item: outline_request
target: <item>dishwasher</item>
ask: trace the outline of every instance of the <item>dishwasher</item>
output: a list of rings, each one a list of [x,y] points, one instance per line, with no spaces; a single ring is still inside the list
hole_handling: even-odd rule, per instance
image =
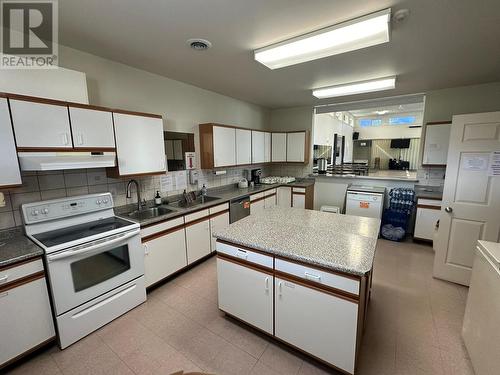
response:
[[[230,200],[229,217],[230,215],[230,224],[231,224],[245,217],[250,215],[250,195],[245,196],[241,197]]]
[[[384,206],[385,187],[358,186],[356,185],[351,185],[347,190],[346,205],[346,214],[351,215],[369,217],[377,218],[381,219]]]

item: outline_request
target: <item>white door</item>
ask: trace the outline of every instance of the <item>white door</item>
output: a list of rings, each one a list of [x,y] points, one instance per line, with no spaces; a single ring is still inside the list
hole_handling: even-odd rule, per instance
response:
[[[262,272],[218,258],[217,263],[218,293],[218,303],[220,309],[270,334],[273,334],[273,275]]]
[[[354,373],[354,367],[356,348],[358,309],[357,304],[324,292],[318,291],[284,279],[275,278],[275,333],[276,337],[301,349],[349,373]]]
[[[0,98],[0,163],[0,186],[10,186],[22,184],[19,165],[16,148],[13,135],[8,105],[6,98]]]
[[[214,167],[232,166],[236,165],[236,129],[227,127],[213,126],[213,137],[214,159]]]
[[[244,165],[252,163],[252,138],[250,130],[236,129],[236,165]]]
[[[287,133],[272,133],[271,140],[271,162],[286,162],[287,158]]]
[[[260,200],[251,202],[250,209],[251,216],[252,215],[262,212],[264,209],[265,202],[264,199],[262,199]]]
[[[121,176],[160,172],[166,171],[165,152],[165,145],[163,135],[163,122],[162,118],[142,116],[118,113],[113,113],[115,128],[116,144],[116,148],[119,171]]]
[[[210,223],[208,218],[205,220],[197,223],[186,227],[186,235],[187,255],[188,265],[199,259],[211,253],[210,227]]]
[[[447,158],[451,128],[451,124],[435,124],[435,125],[426,125],[423,158],[422,163],[425,165],[445,165],[447,162]]]
[[[280,207],[291,207],[291,188],[289,187],[278,187],[277,190],[277,205]]]
[[[286,162],[305,162],[305,144],[306,132],[293,132],[287,134],[287,145]]]
[[[267,132],[265,132],[264,135],[264,162],[271,162],[271,133]]]
[[[436,208],[421,208],[417,207],[417,211],[415,224],[414,237],[421,239],[433,240],[434,233],[437,222],[440,217],[440,209],[438,205]]]
[[[62,105],[56,105],[17,100],[9,99],[10,106],[17,147],[22,148],[73,148],[71,135],[70,124],[67,107]]]
[[[252,163],[254,164],[259,163],[263,163],[265,160],[265,134],[264,132],[256,131],[252,131]]]
[[[434,246],[436,253],[434,264],[434,276],[450,281],[465,285],[469,285],[476,243],[479,239],[496,242],[500,241],[500,177],[488,176],[488,168],[491,151],[500,151],[500,112],[488,113],[461,115],[453,116],[453,120],[451,132],[441,213],[437,240]]]
[[[147,287],[163,279],[177,271],[187,266],[186,247],[185,232],[183,228],[166,235],[144,243],[145,253],[145,282]]]
[[[216,249],[216,238],[213,237],[212,234],[217,231],[223,230],[229,226],[229,212],[227,212],[211,218],[210,217],[211,243],[211,250],[213,253]]]
[[[305,209],[305,195],[303,194],[292,194],[292,207],[296,208],[300,208]]]
[[[115,148],[114,134],[112,113],[108,111],[97,110],[74,107],[69,107],[69,111],[73,138],[75,148]]]

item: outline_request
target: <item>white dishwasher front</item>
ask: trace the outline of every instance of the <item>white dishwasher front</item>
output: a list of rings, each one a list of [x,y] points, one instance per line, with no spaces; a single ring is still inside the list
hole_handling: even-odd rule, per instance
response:
[[[382,216],[383,207],[384,195],[380,193],[353,191],[347,191],[346,208],[346,214],[349,215],[379,218],[379,220]]]

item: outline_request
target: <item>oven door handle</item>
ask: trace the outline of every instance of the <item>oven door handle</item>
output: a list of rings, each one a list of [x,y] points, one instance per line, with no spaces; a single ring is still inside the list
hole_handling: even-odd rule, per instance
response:
[[[49,262],[75,256],[82,254],[91,252],[97,249],[104,247],[109,247],[109,246],[125,240],[134,236],[138,235],[139,231],[133,231],[133,232],[119,236],[120,237],[105,242],[101,242],[98,244],[89,246],[82,249],[77,249],[70,251],[65,251],[61,253],[47,256]]]

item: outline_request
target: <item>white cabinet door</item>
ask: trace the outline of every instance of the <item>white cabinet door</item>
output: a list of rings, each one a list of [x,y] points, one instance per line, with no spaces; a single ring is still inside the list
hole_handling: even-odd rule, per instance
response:
[[[436,224],[440,217],[441,212],[440,209],[436,209],[422,208],[418,207],[417,209],[415,225],[414,236],[418,238],[423,239],[433,240],[435,229]]]
[[[265,135],[266,133],[258,131],[252,131],[252,162],[253,164],[266,162],[265,161]]]
[[[275,336],[349,373],[354,373],[358,311],[357,304],[329,294],[306,287],[300,284],[278,278],[275,278]],[[308,324],[299,324],[306,321]]]
[[[229,225],[229,213],[227,212],[214,217],[213,216],[210,220],[211,240],[211,250],[213,253],[216,249],[216,240],[217,239],[212,236],[214,232],[222,230],[228,227]]]
[[[65,106],[32,102],[19,100],[9,99],[13,124],[17,147],[34,148],[73,148],[70,127],[70,123],[68,113],[68,108]]]
[[[0,172],[0,186],[10,186],[22,184],[19,165],[16,148],[13,135],[8,105],[6,98],[0,98]]]
[[[187,266],[186,245],[185,234],[184,227],[166,235],[144,243],[145,251],[145,282],[147,287],[167,277],[177,271]]]
[[[218,258],[217,263],[218,293],[218,301],[220,309],[270,334],[273,334],[273,276],[259,271]]]
[[[305,209],[305,195],[303,194],[292,194],[292,207],[296,208],[300,208]]]
[[[262,199],[260,200],[251,202],[250,211],[251,215],[253,215],[264,211],[265,201],[266,200]]]
[[[287,147],[286,162],[305,162],[305,148],[306,132],[294,132],[287,134]]]
[[[276,195],[274,195],[272,196],[266,197],[264,201],[264,206],[267,210],[267,208],[271,208],[276,206]]]
[[[250,130],[236,129],[236,165],[242,165],[251,164],[252,160],[252,139]]]
[[[445,165],[447,162],[448,149],[451,129],[451,124],[438,124],[434,125],[426,125],[423,158],[422,163],[426,165]]]
[[[165,152],[165,147],[163,135],[163,122],[161,118],[118,113],[113,113],[115,127],[116,143],[116,150],[120,175],[123,176],[166,171]]]
[[[211,253],[210,227],[210,223],[208,218],[205,220],[197,223],[186,227],[186,235],[187,255],[188,265],[199,259]]]
[[[280,207],[291,207],[291,188],[289,187],[283,186],[277,188],[277,205]]]
[[[272,153],[271,162],[287,162],[287,133],[272,133],[272,140],[271,145]]]
[[[114,134],[112,112],[75,107],[69,107],[69,112],[70,116],[74,147],[77,148],[115,148]]]
[[[213,126],[213,138],[214,160],[214,167],[232,166],[236,165],[236,129],[227,127]]]
[[[55,335],[52,314],[48,296],[45,278],[41,278],[1,293],[0,294],[0,308],[2,319],[0,319],[0,365],[33,348],[49,339]]]
[[[271,162],[271,133],[267,132],[265,132],[264,135],[264,162]]]

